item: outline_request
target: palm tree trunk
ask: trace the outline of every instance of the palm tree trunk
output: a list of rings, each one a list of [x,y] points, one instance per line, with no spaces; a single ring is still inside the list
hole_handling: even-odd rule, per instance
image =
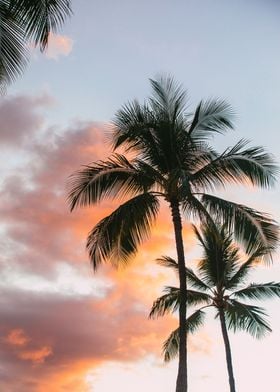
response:
[[[223,309],[219,309],[219,314],[221,325],[222,332],[225,348],[226,355],[227,367],[228,371],[230,388],[230,392],[236,392],[235,386],[235,382],[233,373],[233,369],[231,351],[229,339],[226,326],[225,319],[224,311]]]
[[[182,225],[180,213],[178,200],[172,200],[170,203],[174,228],[179,272],[180,294],[179,319],[179,359],[178,372],[176,386],[176,392],[187,392],[187,348],[186,325],[186,315],[187,293],[186,276],[185,261],[183,241],[182,232]]]

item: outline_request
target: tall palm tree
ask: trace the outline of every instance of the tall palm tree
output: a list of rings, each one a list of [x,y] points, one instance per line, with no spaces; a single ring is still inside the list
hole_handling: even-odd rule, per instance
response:
[[[277,227],[268,216],[243,205],[222,199],[207,192],[231,183],[249,183],[267,188],[274,183],[276,168],[273,158],[260,147],[247,147],[246,142],[242,141],[220,154],[210,147],[208,140],[216,133],[223,133],[232,128],[232,111],[229,105],[221,100],[200,101],[193,115],[186,114],[186,92],[171,77],[151,81],[153,94],[144,104],[134,101],[127,104],[117,112],[112,133],[113,152],[122,147],[123,154],[115,153],[107,160],[90,164],[72,175],[70,180],[69,199],[71,209],[95,204],[109,197],[122,199],[123,203],[112,213],[97,223],[88,236],[87,247],[94,270],[103,262],[110,261],[114,264],[125,263],[135,254],[140,243],[148,237],[151,227],[158,213],[161,199],[165,200],[170,208],[174,230],[178,262],[181,299],[179,312],[180,330],[179,364],[176,391],[183,392],[187,391],[186,346],[186,278],[184,248],[182,233],[182,214],[191,217],[209,220],[212,214],[218,214],[223,222],[227,222],[228,227],[233,229],[236,237],[242,239],[248,251],[254,251],[256,243],[262,242],[264,245],[274,247],[277,241]]]
[[[33,43],[39,46],[42,52],[46,49],[50,32],[56,32],[71,14],[71,0],[0,0],[0,87],[3,88],[21,74],[25,67],[28,59],[28,44]]]
[[[187,302],[189,306],[205,305],[193,312],[186,320],[187,332],[194,332],[203,324],[205,313],[204,308],[214,307],[217,312],[216,317],[219,318],[225,349],[230,388],[230,392],[236,392],[230,344],[228,334],[228,329],[246,331],[258,339],[271,330],[267,322],[264,318],[265,314],[262,308],[238,301],[243,300],[262,299],[274,297],[280,297],[280,283],[271,282],[265,283],[253,283],[247,286],[243,286],[250,271],[254,269],[258,263],[266,254],[270,253],[270,249],[261,245],[242,263],[239,250],[233,241],[233,237],[223,227],[216,230],[212,227],[206,226],[201,233],[195,228],[196,235],[203,248],[203,256],[198,265],[198,275],[192,269],[186,268],[187,281],[191,287],[187,292]],[[157,299],[153,304],[149,317],[157,317],[177,310],[179,306],[181,297],[179,288],[173,287],[165,287],[165,294]],[[163,347],[165,361],[168,361],[178,354],[179,340],[179,328],[170,334]],[[170,257],[164,257],[158,260],[160,264],[175,269],[178,273],[178,263]]]

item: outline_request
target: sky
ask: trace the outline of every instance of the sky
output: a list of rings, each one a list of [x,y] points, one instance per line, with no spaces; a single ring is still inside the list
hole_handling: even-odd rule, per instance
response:
[[[177,360],[164,365],[161,354],[162,343],[177,324],[176,317],[148,320],[150,307],[165,285],[176,284],[176,277],[155,263],[156,258],[164,254],[174,255],[174,241],[168,208],[164,205],[150,239],[141,246],[137,255],[125,269],[115,269],[110,265],[104,265],[94,274],[85,249],[86,237],[91,228],[118,205],[118,200],[107,200],[97,206],[70,212],[66,200],[68,176],[83,165],[105,158],[111,154],[108,139],[109,124],[117,110],[127,101],[136,98],[141,101],[150,94],[149,79],[161,74],[171,74],[188,90],[190,110],[203,98],[220,97],[231,103],[236,114],[234,131],[213,141],[213,145],[221,151],[241,138],[250,139],[253,145],[263,145],[280,162],[279,146],[280,102],[280,4],[276,1],[181,0],[97,1],[73,0],[74,15],[57,35],[51,35],[48,51],[43,54],[33,49],[30,63],[24,75],[9,88],[6,96],[0,98],[1,129],[0,134],[0,218],[0,390],[6,392],[104,392],[116,390],[139,392],[143,390],[169,392],[175,388]],[[244,333],[230,334],[238,392],[279,391],[279,372],[278,349],[280,342],[279,300],[263,303],[269,314],[273,333],[258,342]],[[189,344],[189,375],[190,391],[198,392],[204,390],[222,392],[228,390],[224,350],[219,326],[210,312],[206,326],[191,338]],[[228,188],[221,193],[230,199],[270,213],[279,222],[279,183],[273,190],[267,191],[237,187]],[[280,281],[279,251],[274,257],[274,266],[260,266],[250,279],[255,282]],[[188,223],[184,222],[185,251],[188,263],[195,268],[198,251]]]

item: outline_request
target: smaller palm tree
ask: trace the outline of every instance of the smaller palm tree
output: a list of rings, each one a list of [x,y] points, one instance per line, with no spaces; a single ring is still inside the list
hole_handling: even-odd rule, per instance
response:
[[[235,392],[235,385],[230,344],[227,330],[244,330],[258,339],[271,330],[265,318],[266,314],[263,308],[245,303],[239,300],[257,300],[274,297],[280,297],[280,283],[271,282],[265,283],[253,283],[244,287],[245,280],[248,274],[271,249],[260,246],[246,261],[241,262],[241,255],[238,247],[234,244],[232,235],[227,232],[224,227],[205,227],[201,233],[194,225],[194,231],[203,249],[203,256],[198,265],[198,275],[191,268],[186,268],[187,280],[190,288],[187,292],[187,302],[188,306],[204,305],[196,310],[186,319],[187,333],[194,333],[203,323],[205,315],[204,309],[214,307],[217,311],[217,317],[220,321],[225,348],[230,388],[230,392]],[[180,302],[180,292],[178,287],[165,287],[165,294],[158,298],[153,304],[150,314],[152,318],[165,315],[166,313],[178,310]],[[164,361],[168,361],[178,355],[179,339],[179,329],[175,329],[163,344]],[[173,268],[178,272],[178,265],[176,261],[168,256],[158,259],[159,264]]]

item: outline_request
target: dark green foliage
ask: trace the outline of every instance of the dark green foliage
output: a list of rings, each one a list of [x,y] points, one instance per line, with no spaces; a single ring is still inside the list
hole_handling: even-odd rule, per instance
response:
[[[5,89],[7,85],[13,81],[23,72],[28,60],[28,44],[39,45],[42,52],[47,47],[49,34],[57,31],[71,14],[71,0],[0,0],[0,89]]]

